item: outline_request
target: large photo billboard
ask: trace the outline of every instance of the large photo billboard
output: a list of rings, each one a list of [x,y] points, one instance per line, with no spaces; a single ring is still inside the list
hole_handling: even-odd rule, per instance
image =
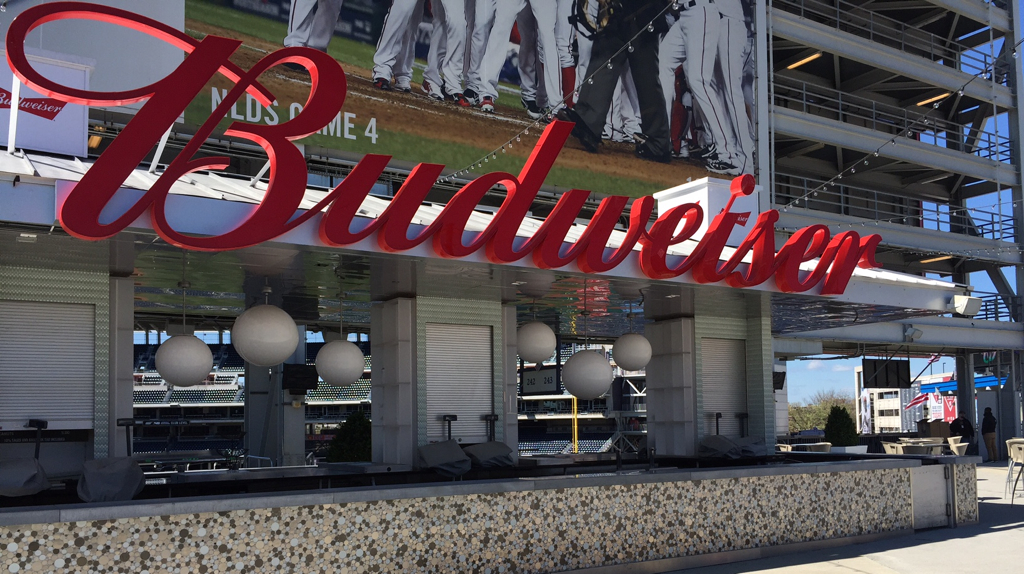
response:
[[[755,48],[753,0],[679,1],[665,0],[188,0],[185,4],[186,32],[198,38],[211,34],[243,40],[234,60],[248,69],[267,53],[285,46],[303,46],[325,51],[341,63],[348,79],[346,104],[331,124],[299,143],[353,155],[373,153],[392,155],[397,163],[437,162],[456,172],[519,171],[548,120],[574,120],[577,128],[545,183],[551,189],[583,188],[606,194],[643,195],[706,176],[729,177],[755,171]],[[235,104],[225,120],[273,124],[295,117],[309,93],[310,79],[307,70],[294,65],[272,69],[260,79],[278,98],[273,106],[263,107],[250,96]],[[232,85],[221,76],[190,106],[184,117],[187,124],[202,125]]]
[[[709,176],[727,178],[756,171],[755,0],[194,0],[141,3],[125,0],[99,0],[95,3],[137,12],[200,40],[209,36],[229,37],[243,43],[230,58],[242,69],[250,69],[268,54],[290,45],[325,51],[342,65],[347,81],[345,105],[321,131],[298,141],[308,154],[352,162],[369,153],[393,156],[392,166],[400,171],[421,162],[442,164],[465,180],[476,174],[498,171],[519,173],[547,123],[556,118],[575,122],[574,132],[544,183],[554,192],[577,188],[612,195],[642,196]],[[184,60],[182,50],[163,40],[120,25],[79,19],[47,23],[27,36],[27,47],[70,62],[89,60],[89,89],[107,91],[148,85],[170,74]],[[296,117],[312,91],[310,73],[299,65],[277,66],[261,74],[260,81],[276,99],[268,107],[245,93],[219,121],[222,133],[232,122],[276,125]],[[230,78],[217,74],[193,100],[181,117],[186,135],[205,124],[234,86]],[[105,145],[97,135],[105,123],[122,123],[122,116],[105,116],[93,109],[89,155],[101,153]],[[1,24],[5,32],[13,17],[39,2],[11,3]],[[132,115],[143,102],[104,108]],[[27,135],[18,147],[33,148]]]

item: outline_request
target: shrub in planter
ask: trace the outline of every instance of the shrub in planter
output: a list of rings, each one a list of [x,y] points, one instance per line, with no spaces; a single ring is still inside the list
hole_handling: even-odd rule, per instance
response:
[[[829,413],[824,430],[825,436],[825,440],[833,445],[838,447],[855,446],[859,444],[859,438],[854,421],[847,410],[843,407],[839,406],[833,406]]]
[[[362,411],[357,411],[350,414],[341,426],[330,444],[327,456],[327,462],[362,462],[371,460],[371,421],[365,417]]]

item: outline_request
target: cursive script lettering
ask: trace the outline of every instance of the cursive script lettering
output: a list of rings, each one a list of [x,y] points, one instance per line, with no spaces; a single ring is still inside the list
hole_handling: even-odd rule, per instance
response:
[[[75,2],[52,2],[28,8],[11,24],[6,41],[8,63],[27,86],[59,103],[31,103],[37,111],[62,108],[64,102],[95,106],[146,102],[69,194],[58,213],[66,232],[83,239],[100,240],[117,234],[148,209],[156,232],[169,243],[189,250],[220,251],[244,248],[277,238],[323,212],[318,234],[324,245],[347,246],[374,235],[382,251],[403,252],[429,241],[438,257],[461,258],[483,250],[492,263],[509,264],[530,256],[536,267],[554,269],[574,264],[585,273],[603,273],[616,267],[637,250],[641,272],[652,279],[671,279],[689,272],[696,283],[724,282],[735,287],[752,287],[773,278],[780,291],[805,292],[820,284],[822,294],[842,294],[857,266],[879,267],[873,256],[881,237],[847,232],[831,237],[828,228],[817,225],[798,231],[775,253],[776,210],[761,213],[741,245],[723,261],[727,240],[736,225],[745,225],[751,214],[730,211],[735,198],[754,192],[754,178],[747,174],[732,181],[732,197],[686,257],[675,254],[673,247],[693,238],[705,215],[699,204],[684,204],[662,213],[647,229],[654,207],[654,198],[604,197],[582,234],[569,246],[565,241],[591,192],[576,189],[563,193],[550,214],[530,238],[516,235],[574,126],[557,120],[548,125],[519,175],[492,172],[467,183],[430,224],[409,235],[417,211],[443,170],[443,165],[421,164],[413,169],[382,215],[353,231],[359,207],[392,158],[368,153],[336,188],[309,211],[298,210],[308,181],[305,160],[293,141],[317,132],[336,118],[346,99],[346,75],[336,60],[314,49],[284,48],[266,56],[247,72],[228,61],[241,42],[212,35],[198,40],[151,19],[118,9]],[[218,123],[246,93],[266,107],[276,98],[255,80],[269,68],[287,63],[299,64],[310,72],[311,88],[307,101],[291,119],[270,125],[232,122],[225,134],[256,142],[270,157],[269,185],[264,199],[240,225],[219,235],[199,237],[180,233],[168,224],[164,204],[173,183],[191,172],[226,168],[228,157],[195,157]],[[89,19],[128,27],[167,41],[188,53],[181,65],[164,78],[148,86],[121,92],[95,92],[61,86],[34,71],[24,54],[26,35],[41,24],[66,19]],[[151,188],[135,204],[111,222],[102,223],[100,213],[166,130],[218,72],[236,84],[220,98],[215,110]],[[508,191],[495,216],[482,232],[467,233],[469,220],[483,196],[497,185]],[[616,226],[628,208],[628,227],[618,248],[606,247]],[[818,259],[811,272],[802,267]]]

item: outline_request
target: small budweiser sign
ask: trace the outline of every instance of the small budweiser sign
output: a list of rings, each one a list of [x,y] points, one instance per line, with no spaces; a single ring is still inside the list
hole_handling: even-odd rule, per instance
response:
[[[29,113],[48,120],[52,120],[63,110],[66,103],[52,98],[21,98],[19,102],[19,110]],[[12,93],[4,88],[0,88],[0,109],[10,109],[12,104]]]

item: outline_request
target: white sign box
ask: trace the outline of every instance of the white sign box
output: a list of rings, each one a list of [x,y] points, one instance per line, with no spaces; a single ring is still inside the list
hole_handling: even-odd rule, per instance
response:
[[[696,203],[704,209],[704,220],[692,239],[698,240],[706,233],[709,223],[724,210],[731,196],[730,186],[731,180],[704,178],[653,194],[657,204],[658,213],[662,214],[674,207],[689,203]],[[730,235],[727,245],[731,247],[737,247],[752,229],[759,213],[759,196],[762,186],[755,186],[754,191],[751,195],[738,197],[730,210],[734,213],[744,214]]]
[[[45,97],[22,84],[20,91],[19,110],[15,140],[15,148],[80,157],[87,156],[88,107],[64,102]],[[26,52],[30,63],[40,74],[64,86],[82,89],[89,89],[89,77],[92,66],[78,57],[36,50]],[[0,73],[0,144],[7,147],[10,122],[14,76],[6,66]]]

